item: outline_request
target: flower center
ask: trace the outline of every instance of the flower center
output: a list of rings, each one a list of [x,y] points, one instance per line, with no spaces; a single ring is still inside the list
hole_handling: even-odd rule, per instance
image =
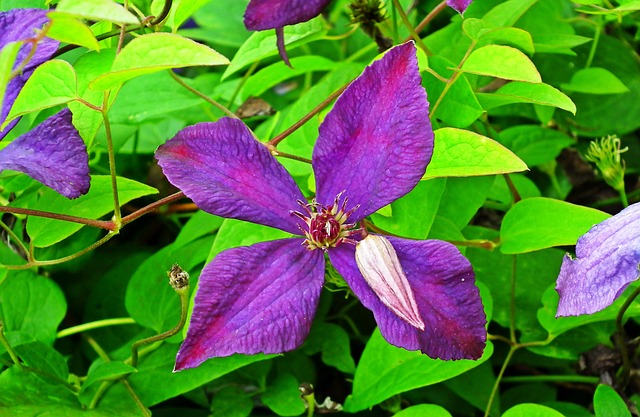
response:
[[[298,201],[298,204],[304,209],[304,213],[296,211],[292,213],[304,221],[307,227],[300,227],[306,238],[304,243],[309,250],[321,249],[325,251],[332,247],[337,246],[345,242],[354,244],[357,242],[349,237],[352,235],[362,233],[363,229],[357,228],[355,223],[347,223],[347,218],[356,211],[359,206],[358,204],[347,212],[346,207],[348,199],[345,197],[340,205],[342,193],[339,193],[336,197],[332,205],[324,206],[313,200],[309,203]]]

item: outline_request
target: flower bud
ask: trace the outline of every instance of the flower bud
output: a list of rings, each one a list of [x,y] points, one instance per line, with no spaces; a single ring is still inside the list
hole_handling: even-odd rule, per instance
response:
[[[621,144],[620,139],[615,136],[608,136],[599,140],[592,141],[585,157],[589,161],[595,163],[598,168],[601,171],[604,181],[617,191],[624,191],[624,183],[625,161],[620,159],[620,154],[628,150],[628,148],[621,149]]]
[[[174,288],[175,291],[181,291],[189,286],[189,274],[185,271],[176,263],[174,263],[171,268],[168,272],[169,280],[170,285]]]
[[[391,244],[386,238],[376,235],[369,235],[364,239],[356,244],[356,260],[359,270],[370,287],[385,305],[399,317],[411,325],[421,330],[425,329],[413,292],[405,275],[395,250]]]

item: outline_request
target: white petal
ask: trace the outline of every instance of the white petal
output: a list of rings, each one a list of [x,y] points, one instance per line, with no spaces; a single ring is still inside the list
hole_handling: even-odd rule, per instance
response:
[[[371,288],[385,305],[399,317],[418,329],[423,330],[425,326],[418,309],[413,292],[405,275],[395,250],[391,244],[386,238],[376,235],[369,235],[356,245],[356,261],[359,269],[364,278]]]

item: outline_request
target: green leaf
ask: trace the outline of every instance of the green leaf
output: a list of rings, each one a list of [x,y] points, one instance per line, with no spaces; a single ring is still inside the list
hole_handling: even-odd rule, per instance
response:
[[[537,404],[525,403],[523,404],[519,404],[507,410],[506,412],[502,414],[502,417],[565,417],[564,415],[557,411],[551,408]]]
[[[592,39],[587,37],[570,34],[536,34],[534,45],[536,53],[551,53],[560,54],[577,55],[571,49],[575,47],[592,41]]]
[[[174,373],[173,369],[179,345],[165,342],[160,348],[141,359],[137,373],[131,374],[128,379],[133,387],[134,391],[139,395],[142,403],[149,407],[194,389],[246,365],[274,357],[274,355],[257,354],[253,355],[244,355],[236,354],[232,356],[210,359],[197,367]]]
[[[519,49],[531,55],[535,52],[533,41],[530,33],[522,29],[511,27],[506,27],[502,28],[497,28],[490,30],[486,30],[481,33],[478,39],[477,47],[493,44],[506,44]]]
[[[46,344],[52,344],[56,336],[57,329],[66,313],[66,301],[63,293],[54,281],[29,271],[10,272],[0,285],[0,318],[4,323],[6,333],[17,332],[23,332]]]
[[[499,141],[508,148],[510,149],[529,166],[535,166],[555,160],[562,150],[574,144],[574,139],[557,130],[543,127],[539,125],[520,125],[505,129],[499,133]]]
[[[444,382],[443,384],[469,403],[479,410],[484,411],[491,398],[496,380],[492,367],[488,361],[481,365],[468,371],[457,377]],[[499,415],[500,405],[500,396],[494,396],[490,415]],[[473,381],[472,385],[468,381]]]
[[[512,152],[494,140],[470,131],[452,128],[443,128],[435,131],[435,142],[433,158],[428,166],[424,179],[440,177],[460,177],[501,174],[527,170],[527,165]]]
[[[517,203],[506,213],[501,226],[501,251],[506,254],[523,253],[556,246],[575,245],[579,237],[585,233],[594,225],[601,222],[610,217],[610,215],[599,210],[569,203],[561,200],[540,197],[524,199]]]
[[[308,337],[307,338],[303,347],[304,352],[310,355],[322,351],[322,362],[343,372],[353,374],[355,371],[355,364],[351,355],[349,334],[341,327],[331,323],[320,322],[314,324]]]
[[[448,90],[437,108],[433,107],[431,117],[435,120],[441,121],[453,127],[464,128],[469,126],[483,114],[484,110],[478,102],[466,75],[462,74],[452,86]],[[445,84],[429,72],[425,72],[423,75],[424,84],[429,93],[429,97],[432,102],[444,93]],[[439,56],[434,56],[429,59],[429,66],[440,75],[446,78],[450,78],[453,74],[452,69],[457,65]]]
[[[84,18],[90,20],[98,21],[105,20],[112,22],[124,24],[131,24],[135,25],[140,23],[136,17],[122,6],[111,0],[60,0],[57,5],[56,12],[61,13],[63,12],[72,16]]]
[[[615,390],[610,385],[599,384],[594,394],[593,404],[596,417],[631,417],[631,413],[625,402]]]
[[[256,243],[291,237],[291,234],[275,228],[251,223],[244,221],[232,219],[224,219],[216,236],[208,257],[207,262],[211,260],[219,253],[227,249],[242,246],[248,246]]]
[[[396,394],[441,382],[461,374],[479,365],[488,359],[493,354],[493,345],[488,341],[482,358],[475,361],[470,360],[446,361],[431,358],[417,351],[409,351],[391,345],[384,340],[377,328],[368,342],[362,355],[355,374],[353,385],[353,393],[345,400],[344,409],[348,412],[356,412],[380,403]]]
[[[50,60],[38,66],[19,93],[3,126],[5,126],[12,120],[25,114],[67,103],[77,98],[77,82],[74,68],[67,61],[57,60]]]
[[[170,11],[165,24],[175,30],[179,27],[199,9],[212,0],[177,0],[172,3]],[[156,17],[160,14],[165,4],[165,0],[153,0],[151,7],[151,11]]]
[[[288,373],[281,373],[276,378],[267,388],[261,397],[262,402],[278,415],[283,416],[294,416],[301,415],[305,410],[305,402],[300,398],[299,384],[295,377]]]
[[[472,52],[462,66],[462,71],[475,74],[495,77],[510,80],[538,83],[542,82],[540,75],[532,61],[523,53],[517,49],[508,46],[496,45],[489,45],[477,49]]]
[[[38,376],[42,377],[53,382],[67,381],[69,374],[69,370],[65,359],[60,353],[50,346],[40,341],[34,341],[14,347],[17,354],[27,366],[39,370]],[[58,381],[52,378],[58,378]]]
[[[99,77],[90,84],[91,88],[97,90],[106,90],[115,88],[127,81],[138,76],[168,69],[198,66],[226,65],[230,62],[223,56],[214,50],[204,45],[175,34],[163,33],[153,33],[137,37],[124,47],[116,57],[110,72]]]
[[[83,55],[74,63],[78,81],[78,93],[83,100],[95,106],[102,106],[104,98],[104,93],[100,91],[96,91],[89,88],[89,83],[101,75],[109,71],[112,65],[116,55],[116,51],[114,47],[111,49],[103,49],[99,52],[90,52]],[[101,113],[90,108],[78,101],[73,101],[68,103],[69,108],[73,114],[73,123],[83,139],[88,144],[92,143],[103,120]],[[117,90],[111,93],[109,106],[117,96]]]
[[[488,12],[483,18],[483,21],[497,27],[504,27],[513,26],[538,0],[510,0],[499,4]]]
[[[440,200],[445,188],[446,180],[438,178],[420,182],[414,189],[404,196],[391,203],[393,217],[391,218],[376,214],[372,214],[372,219],[375,225],[393,234],[409,238],[422,239],[426,238],[433,223],[439,206]]]
[[[249,417],[253,409],[253,400],[249,394],[240,386],[226,386],[215,394],[211,402],[212,417]]]
[[[311,72],[335,70],[337,63],[329,59],[319,56],[304,56],[289,59],[293,68],[288,67],[285,63],[280,61],[262,69],[248,79],[241,91],[241,97],[245,100],[251,96],[258,97],[274,86],[288,79]]]
[[[223,80],[236,72],[257,61],[273,56],[277,54],[276,36],[273,30],[255,32],[250,36],[237,52],[223,76]],[[284,35],[286,48],[289,52],[295,48],[323,37],[327,32],[324,21],[321,17],[317,17],[306,22],[291,26],[284,26]]]
[[[579,70],[573,74],[570,83],[562,84],[562,88],[566,90],[576,92],[588,94],[622,94],[630,91],[628,87],[617,77],[613,73],[606,69],[602,68],[593,67]]]
[[[447,410],[442,407],[438,405],[432,404],[421,404],[419,405],[411,406],[395,414],[394,413],[394,417],[423,417],[427,416],[432,417],[451,417],[451,414]]]
[[[121,361],[115,361],[103,362],[102,359],[98,359],[92,363],[92,364],[88,371],[87,378],[84,382],[79,393],[79,398],[83,405],[88,406],[96,393],[95,390],[89,390],[89,388],[93,387],[96,383],[104,381],[114,381],[126,375],[137,372],[135,368]]]
[[[483,93],[477,93],[477,97],[483,108],[487,110],[500,106],[515,103],[531,103],[559,108],[575,114],[576,112],[576,106],[570,98],[560,91],[550,85],[542,83],[536,84],[521,82],[510,82],[491,94]]]
[[[460,230],[468,224],[482,206],[486,200],[490,190],[493,185],[495,178],[491,176],[479,176],[475,177],[447,178],[446,187],[440,200],[437,215],[445,218],[451,221]]]
[[[85,47],[89,49],[98,51],[100,48],[97,40],[88,26],[76,18],[67,15],[63,13],[49,12],[47,15],[51,22],[47,33],[47,37],[57,40],[61,42]]]
[[[174,247],[179,247],[198,239],[206,235],[215,233],[221,226],[225,219],[217,216],[215,216],[201,210],[198,210],[187,222],[180,231],[174,243]]]
[[[10,80],[17,55],[22,45],[22,42],[9,42],[0,51],[0,109],[2,106],[7,86]]]
[[[113,210],[113,199],[111,185],[111,178],[107,176],[93,175],[91,183],[91,188],[87,194],[74,200],[70,200],[49,189],[44,189],[39,200],[28,208],[93,219],[98,219]],[[31,216],[27,222],[27,231],[31,239],[32,244],[38,247],[47,247],[63,240],[81,229],[85,225],[41,217]],[[148,195],[159,192],[154,188],[129,179],[117,177],[119,201],[122,206],[131,200]]]
[[[196,267],[204,262],[211,244],[213,237],[196,240],[180,247],[169,245],[145,260],[135,271],[127,287],[125,302],[128,313],[134,318],[138,324],[152,329],[158,333],[172,329],[178,324],[180,316],[180,298],[173,288],[169,284],[167,273],[173,264],[178,263],[186,272],[192,272]],[[192,281],[189,286],[192,290],[196,287]]]

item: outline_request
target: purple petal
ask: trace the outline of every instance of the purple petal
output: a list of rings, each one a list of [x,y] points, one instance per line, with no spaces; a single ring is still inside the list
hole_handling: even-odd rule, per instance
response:
[[[309,332],[316,309],[324,278],[324,259],[322,251],[310,251],[301,245],[301,239],[285,239],[256,244],[248,247],[239,247],[222,252],[204,268],[200,277],[192,315],[187,335],[177,355],[175,370],[180,370],[194,367],[211,357],[229,356],[235,353],[252,354],[261,353],[280,353],[294,349],[301,345]]]
[[[15,9],[5,12],[0,12],[0,50],[11,42],[26,40],[35,36],[37,30],[41,29],[48,21],[46,10],[36,9]],[[45,37],[38,44],[35,52],[20,75],[15,77],[8,83],[0,112],[0,126],[5,120],[14,102],[20,91],[37,66],[50,59],[59,46],[59,42]],[[21,64],[28,56],[33,45],[28,43],[22,46],[17,56],[14,68]],[[14,119],[0,134],[0,141],[17,123],[19,119]]]
[[[329,254],[332,264],[345,279],[352,290],[364,306],[372,310],[382,334],[389,343],[410,350],[419,350],[431,357],[445,360],[458,359],[476,359],[482,356],[486,340],[486,318],[470,263],[452,244],[436,240],[416,241],[398,238],[387,237],[394,247],[407,278],[413,290],[421,317],[425,325],[425,330],[421,331],[397,316],[388,308],[381,301],[368,285],[358,270],[354,257],[356,248],[352,245],[344,244],[331,250]]]
[[[29,132],[22,135],[12,142],[0,152],[0,171],[7,169],[23,172],[63,195],[69,198],[76,198],[88,191],[90,184],[90,179],[86,146],[72,123],[72,116],[69,109],[65,109],[50,117]]]
[[[447,0],[446,3],[447,5],[457,11],[458,13],[463,14],[467,7],[471,4],[472,0]]]
[[[249,30],[263,30],[279,28],[307,21],[319,15],[324,8],[329,4],[331,0],[251,0],[248,5],[244,16],[244,21],[245,27]]]
[[[594,226],[578,240],[576,247],[576,259],[572,259],[570,255],[565,256],[557,282],[556,289],[560,296],[557,316],[568,316],[595,313],[612,304],[630,283],[638,279],[640,260],[640,202],[628,207],[616,215]]]
[[[348,209],[361,204],[350,220],[356,221],[361,219],[409,192],[420,180],[431,157],[434,137],[429,118],[427,96],[422,86],[413,43],[406,43],[390,50],[385,56],[368,67],[342,94],[319,128],[320,134],[313,152],[313,166],[316,178],[318,203],[329,205],[339,192],[346,191],[344,195],[349,199]]]
[[[277,46],[279,54],[284,63],[291,68],[292,68],[291,64],[286,51],[283,28],[277,28],[275,29],[277,40]]]
[[[289,173],[275,159],[266,147],[255,139],[251,131],[239,119],[223,118],[213,123],[201,123],[185,128],[156,151],[156,157],[165,174],[171,183],[180,189],[202,209],[210,213],[224,217],[245,220],[278,228],[294,234],[300,234],[298,219],[290,213],[300,209],[296,201],[305,199]]]

